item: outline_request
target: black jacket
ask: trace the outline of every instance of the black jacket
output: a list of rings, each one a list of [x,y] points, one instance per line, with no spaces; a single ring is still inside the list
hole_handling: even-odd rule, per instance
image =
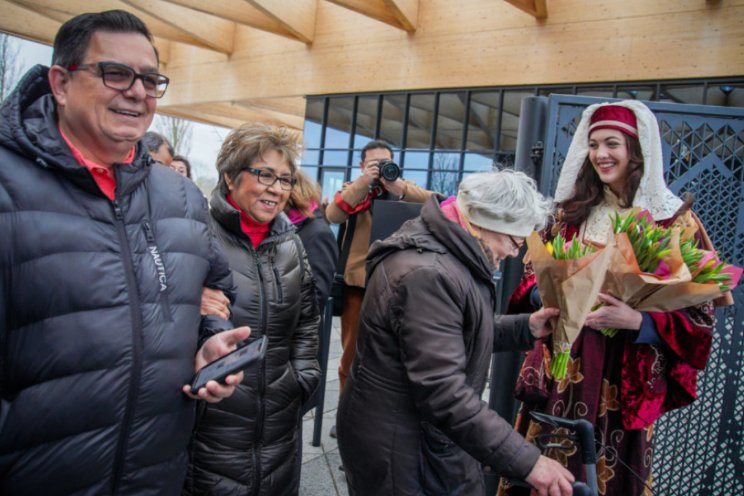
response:
[[[540,454],[481,399],[493,350],[528,348],[533,341],[525,316],[495,316],[495,287],[492,281],[490,264],[474,238],[457,224],[445,218],[435,197],[424,205],[421,216],[404,224],[393,236],[371,246],[367,268],[369,278],[362,307],[355,360],[340,401],[337,420],[338,444],[352,495],[484,495],[482,462],[498,472],[517,477],[526,477]]]
[[[205,405],[199,415],[192,446],[191,463],[185,486],[185,494],[240,495],[288,495],[297,493],[299,482],[296,453],[301,404],[314,392],[319,381],[320,371],[317,359],[319,313],[317,309],[311,271],[301,242],[288,218],[283,213],[272,221],[269,234],[256,249],[241,229],[239,212],[226,202],[223,194],[218,191],[212,196],[211,209],[217,234],[225,249],[238,291],[238,296],[232,310],[234,324],[251,326],[251,339],[267,335],[269,342],[266,357],[260,365],[246,371],[245,378],[232,397],[214,405]]]
[[[297,232],[304,245],[312,271],[316,290],[316,296],[321,313],[329,296],[339,253],[336,239],[320,209],[316,209],[314,218],[306,218],[295,224]]]
[[[206,202],[195,185],[168,168],[154,165],[140,145],[133,164],[116,166],[116,199],[112,202],[100,192],[89,171],[77,163],[57,129],[55,105],[47,83],[47,69],[40,66],[31,69],[0,111],[0,494],[134,494],[179,494],[187,465],[187,446],[194,418],[194,403],[180,391],[193,375],[200,325],[201,286],[231,289],[230,270],[211,231]]]

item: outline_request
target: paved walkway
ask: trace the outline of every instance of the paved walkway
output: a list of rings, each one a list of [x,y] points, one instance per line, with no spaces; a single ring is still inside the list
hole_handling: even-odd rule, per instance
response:
[[[338,369],[342,349],[340,341],[340,318],[334,316],[330,342],[325,395],[321,442],[319,447],[312,446],[315,408],[308,412],[303,419],[303,451],[301,480],[299,496],[349,496],[343,472],[339,470],[341,462],[336,439],[329,437],[329,430],[335,421],[339,390]]]

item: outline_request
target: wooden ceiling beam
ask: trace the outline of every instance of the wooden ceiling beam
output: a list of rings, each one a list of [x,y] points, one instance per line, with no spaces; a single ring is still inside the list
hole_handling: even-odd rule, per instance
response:
[[[245,0],[249,3],[283,26],[288,31],[293,34],[300,40],[307,44],[312,43],[315,33],[315,23],[317,11],[317,0],[295,0],[288,2],[285,0]]]
[[[359,13],[399,29],[409,32],[414,32],[417,26],[418,8],[419,0],[326,0],[329,2]]]
[[[244,0],[211,0],[207,2],[203,0],[165,0],[165,1],[228,20],[239,24],[282,36],[295,40],[300,41],[295,35],[286,29],[283,25],[267,15],[262,11]]]
[[[412,33],[416,31],[419,5],[419,0],[385,0],[386,5],[405,31]]]
[[[547,0],[504,0],[523,11],[533,16],[537,19],[545,19],[548,17]]]
[[[136,15],[147,25],[153,36],[165,39],[203,48],[213,49],[214,48],[197,38],[192,36],[182,29],[165,22],[143,10],[119,0],[97,0],[93,2],[86,0],[67,0],[63,2],[56,0],[11,0],[18,5],[55,19],[61,23],[84,12],[112,10],[118,9],[132,12]],[[54,32],[60,28],[58,23]]]
[[[36,10],[28,7],[4,0],[0,0],[0,10],[3,14],[0,18],[0,31],[5,32],[28,39],[46,44],[52,44],[55,36],[59,28],[59,21],[49,15],[43,15]]]
[[[235,23],[209,14],[195,12],[193,9],[159,0],[123,0],[123,2],[147,14],[176,29],[183,31],[189,36],[199,40],[205,45],[212,49],[228,55],[234,51],[234,39]]]
[[[163,107],[158,109],[158,112],[167,113],[172,109],[180,109],[187,112],[192,110],[201,115],[213,115],[216,117],[225,117],[241,124],[247,122],[262,122],[279,126],[284,126],[299,130],[302,130],[304,126],[304,116],[295,116],[284,113],[244,106],[237,103],[223,102],[210,102],[186,106]]]
[[[231,117],[210,113],[206,113],[195,109],[191,106],[174,106],[168,107],[158,108],[158,113],[161,114],[185,119],[211,125],[221,126],[230,129],[238,128],[245,121]]]
[[[285,97],[282,98],[245,99],[235,102],[239,105],[247,107],[266,110],[304,118],[306,105],[304,97]]]

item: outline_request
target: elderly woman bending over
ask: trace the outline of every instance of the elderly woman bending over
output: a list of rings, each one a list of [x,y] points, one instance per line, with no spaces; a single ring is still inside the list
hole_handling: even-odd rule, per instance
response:
[[[495,316],[496,295],[492,275],[506,256],[515,256],[528,233],[544,226],[551,204],[537,192],[533,181],[521,172],[505,171],[469,175],[461,182],[457,198],[433,198],[425,204],[419,217],[407,223],[393,236],[372,246],[367,263],[369,278],[361,315],[356,357],[340,402],[337,423],[339,445],[351,495],[485,494],[481,464],[501,473],[526,480],[543,494],[571,494],[572,475],[556,462],[544,457],[481,399],[493,350],[528,349],[536,338],[548,335],[547,321],[559,311],[548,307],[529,315]]]

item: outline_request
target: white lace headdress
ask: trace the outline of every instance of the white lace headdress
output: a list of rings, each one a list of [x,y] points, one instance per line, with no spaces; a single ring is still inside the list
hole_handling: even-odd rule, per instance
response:
[[[632,99],[619,102],[595,104],[585,108],[580,122],[575,132],[560,174],[554,197],[556,202],[562,202],[573,196],[576,180],[589,151],[588,140],[588,133],[591,117],[600,106],[615,105],[626,107],[633,111],[637,120],[638,135],[644,161],[644,172],[631,206],[647,210],[655,221],[671,218],[682,204],[682,200],[672,193],[664,182],[663,171],[663,160],[659,127],[654,114],[641,102]],[[606,201],[592,209],[591,217],[587,221],[587,235],[591,240],[604,241],[610,224],[609,218],[612,208]]]

